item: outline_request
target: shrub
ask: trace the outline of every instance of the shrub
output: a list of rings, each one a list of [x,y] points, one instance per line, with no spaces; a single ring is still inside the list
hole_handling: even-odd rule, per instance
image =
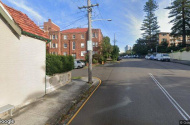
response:
[[[69,71],[73,69],[74,67],[74,60],[72,56],[64,56],[50,55],[46,55],[46,74],[48,75],[52,75],[56,73],[61,73]]]
[[[97,64],[99,62],[95,59],[93,59],[92,62],[93,64]]]
[[[188,51],[189,53],[190,49],[190,47],[189,45],[186,49],[186,51]]]

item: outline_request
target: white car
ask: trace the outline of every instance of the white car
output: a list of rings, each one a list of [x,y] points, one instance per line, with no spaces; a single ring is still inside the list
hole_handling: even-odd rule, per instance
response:
[[[84,63],[79,60],[74,60],[74,67],[77,68],[82,68],[86,65]]]
[[[170,58],[168,54],[158,53],[156,56],[157,60],[160,61],[170,61]]]
[[[146,55],[145,58],[146,59],[150,60],[148,59],[150,59],[150,55]]]

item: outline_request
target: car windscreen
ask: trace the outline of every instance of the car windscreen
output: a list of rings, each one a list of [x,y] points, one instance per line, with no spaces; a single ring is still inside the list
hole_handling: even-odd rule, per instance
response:
[[[163,54],[163,56],[170,56],[167,54]]]

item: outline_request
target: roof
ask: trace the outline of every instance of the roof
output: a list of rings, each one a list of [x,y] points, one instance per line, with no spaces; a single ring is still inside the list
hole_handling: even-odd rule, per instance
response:
[[[75,28],[77,29],[73,29],[63,30],[62,33],[74,33],[83,32],[87,32],[88,30],[88,28]]]
[[[170,32],[159,32],[159,34],[164,33],[170,34]]]
[[[20,11],[17,10],[6,5],[0,1],[0,2],[9,13],[13,19],[18,25],[22,30],[22,31],[33,34],[37,36],[43,37],[44,38],[49,39],[49,38],[44,32],[44,31],[39,28],[28,16]]]

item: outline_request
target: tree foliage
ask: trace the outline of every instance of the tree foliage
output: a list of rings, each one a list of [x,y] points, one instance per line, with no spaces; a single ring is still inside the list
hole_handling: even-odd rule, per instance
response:
[[[155,16],[155,12],[158,8],[158,5],[156,1],[152,0],[148,0],[148,3],[147,1],[144,7],[144,11],[146,14],[144,21],[143,19],[143,23],[141,29],[143,31],[144,31],[142,35],[143,35],[143,38],[149,40],[149,44],[151,42],[154,42],[152,41],[157,39],[155,38],[158,36],[156,36],[159,31],[159,25],[158,27],[157,17]]]
[[[190,26],[190,0],[174,0],[171,4],[171,6],[167,6],[169,7],[165,8],[170,10],[169,17],[170,18],[171,18],[173,19],[169,22],[174,24],[173,25],[173,26],[171,30],[172,30],[171,35],[176,36],[181,36],[181,35],[183,36],[183,40],[182,44],[185,45],[186,45],[186,37],[187,33],[188,35],[190,34],[189,30]]]
[[[111,56],[112,60],[117,60],[117,59],[119,55],[119,53],[120,51],[118,46],[114,45],[113,48],[113,52],[112,50]]]
[[[146,55],[148,53],[147,40],[142,39],[138,39],[136,42],[136,43],[133,47],[133,52],[134,52],[139,55]]]
[[[101,53],[104,59],[105,62],[107,59],[107,58],[111,57],[111,54],[113,50],[113,48],[110,42],[110,38],[106,36],[105,38],[104,36],[101,46]]]

